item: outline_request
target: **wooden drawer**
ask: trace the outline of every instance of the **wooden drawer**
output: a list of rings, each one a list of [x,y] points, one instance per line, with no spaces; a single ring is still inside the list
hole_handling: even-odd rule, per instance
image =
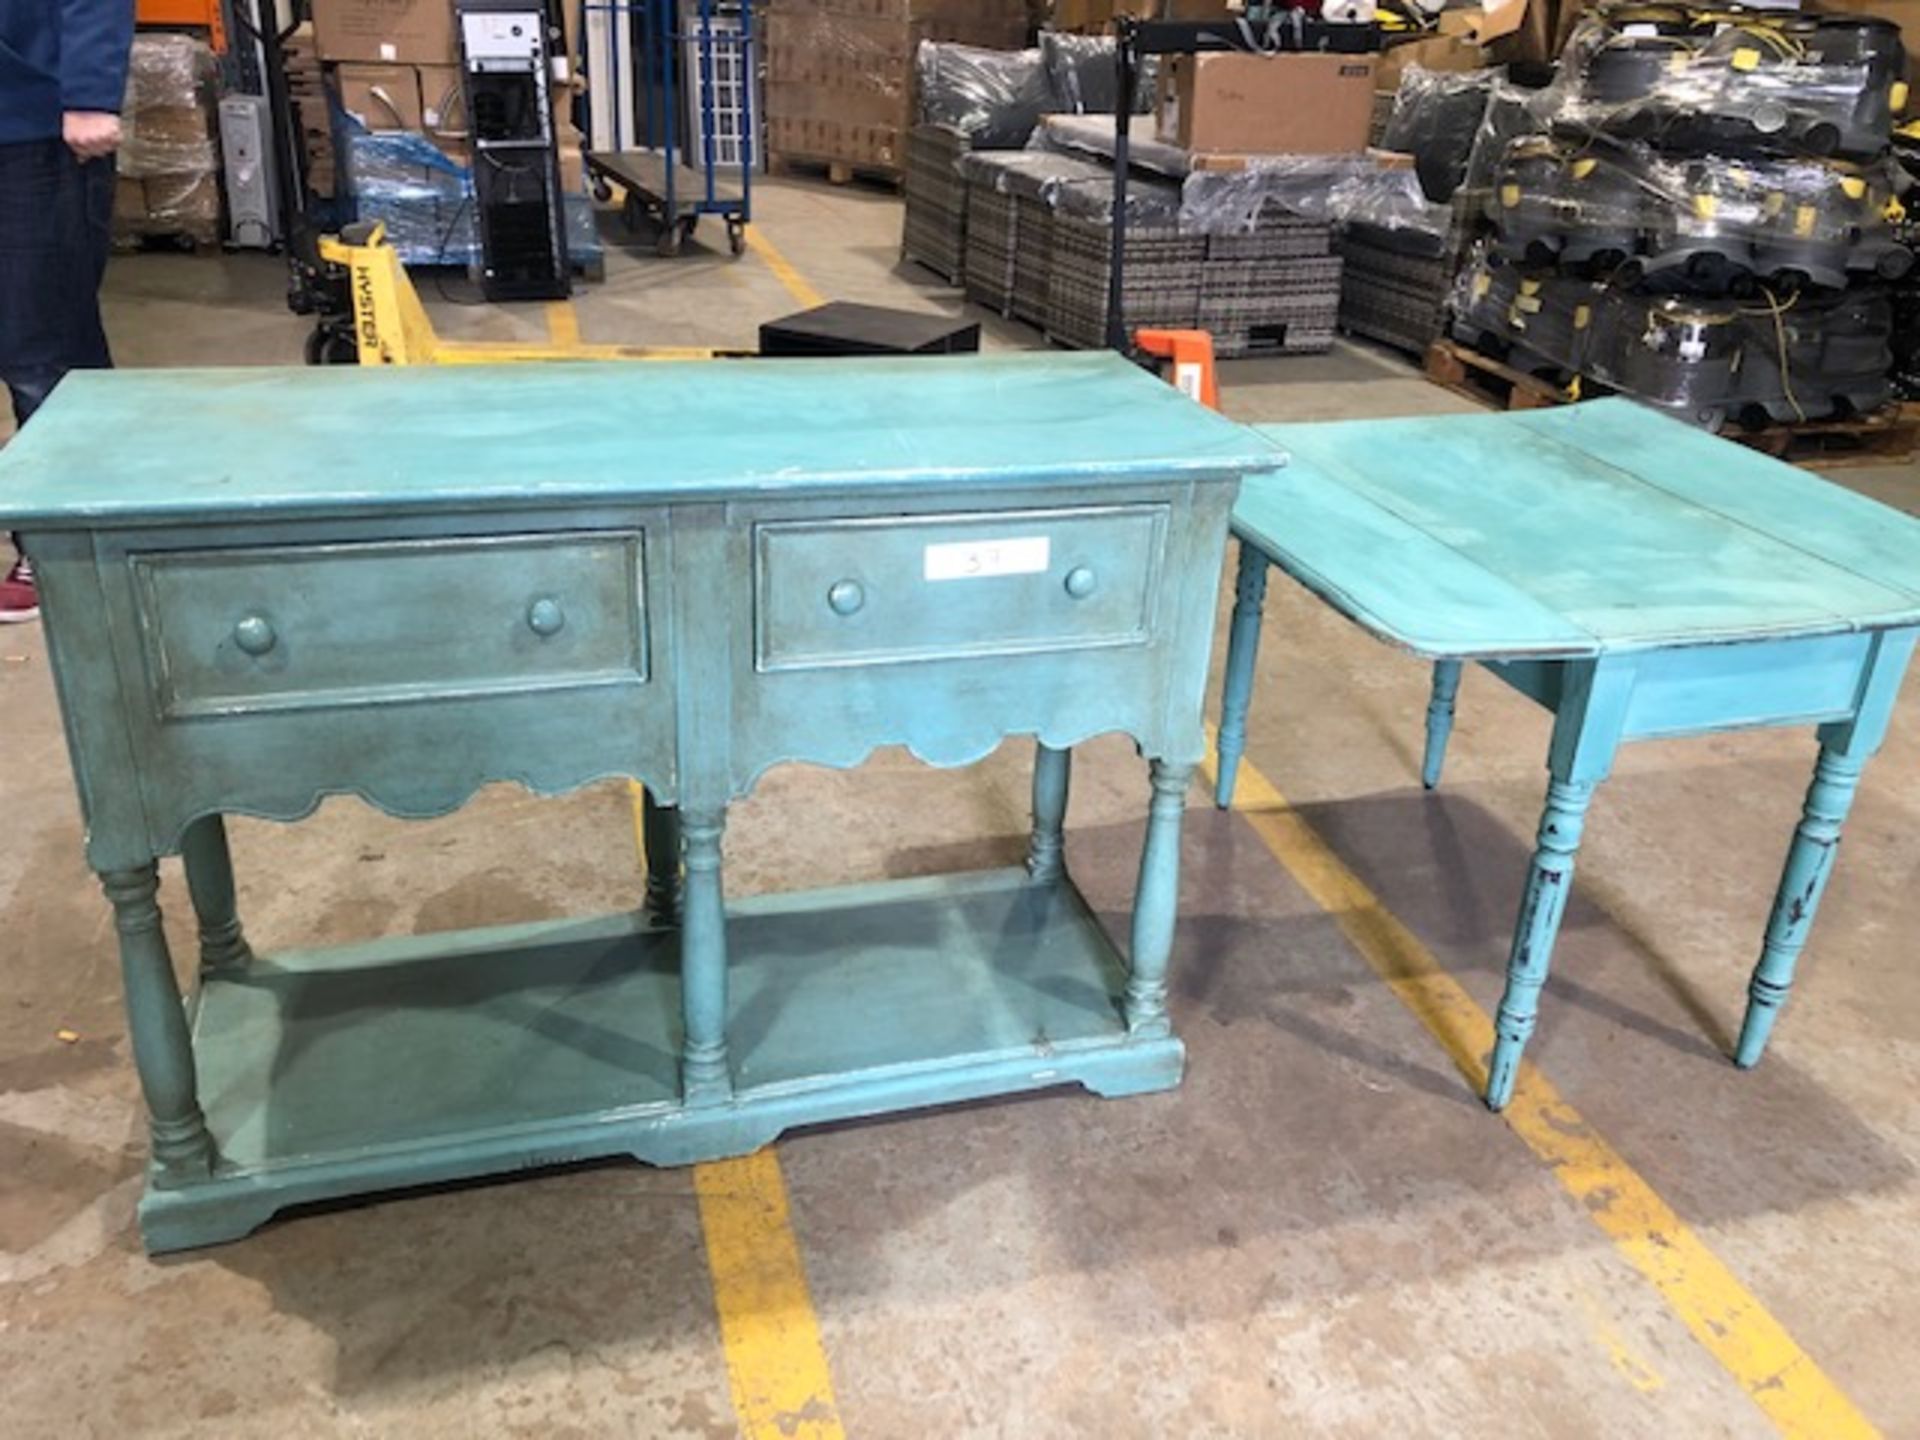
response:
[[[448,538],[217,550],[177,550],[130,554],[139,627],[150,684],[162,719],[293,711],[520,692],[647,679],[643,533],[637,529],[529,536]]]
[[[1097,507],[758,523],[754,532],[755,668],[773,671],[1140,645],[1148,642],[1169,521],[1165,503]]]

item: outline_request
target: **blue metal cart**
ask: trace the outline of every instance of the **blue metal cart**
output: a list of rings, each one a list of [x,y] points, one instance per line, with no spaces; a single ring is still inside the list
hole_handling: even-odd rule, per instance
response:
[[[724,222],[730,250],[737,257],[745,248],[744,228],[749,220],[758,110],[754,97],[751,0],[583,0],[590,34],[586,70],[589,87],[607,86],[615,134],[649,143],[606,149],[589,148],[584,157],[597,199],[610,199],[616,186],[624,193],[624,220],[633,229],[653,228],[661,256],[678,255],[704,215]],[[633,66],[630,80],[622,84],[623,58]],[[603,32],[600,45],[592,42],[595,29]],[[683,143],[683,129],[691,128],[690,144]],[[592,26],[594,16],[605,17],[603,26]],[[692,125],[683,128],[682,105]]]

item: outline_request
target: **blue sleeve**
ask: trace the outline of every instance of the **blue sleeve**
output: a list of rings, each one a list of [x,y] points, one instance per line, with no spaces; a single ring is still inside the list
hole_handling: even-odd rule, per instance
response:
[[[123,104],[134,25],[134,0],[59,0],[59,76],[62,109],[119,113]]]

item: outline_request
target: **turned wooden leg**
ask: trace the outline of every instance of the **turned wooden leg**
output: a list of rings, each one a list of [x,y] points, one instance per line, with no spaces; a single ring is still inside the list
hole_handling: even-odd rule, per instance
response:
[[[1576,857],[1595,785],[1589,782],[1555,780],[1550,783],[1546,805],[1512,943],[1505,989],[1496,1015],[1496,1036],[1485,1096],[1487,1106],[1498,1111],[1510,1101],[1524,1048],[1535,1026],[1539,997],[1549,972],[1552,952],[1571,888]]]
[[[1259,645],[1263,603],[1266,592],[1268,561],[1260,550],[1242,539],[1239,544],[1239,564],[1223,687],[1215,797],[1216,806],[1225,809],[1231,805],[1239,764],[1246,746],[1247,726]]]
[[[725,809],[682,811],[681,818],[685,872],[680,953],[684,1034],[682,1070],[684,1100],[688,1105],[720,1103],[731,1096],[726,1040],[728,1001],[727,948],[721,866]]]
[[[1454,723],[1456,700],[1461,681],[1462,663],[1458,661],[1437,661],[1433,668],[1432,690],[1427,715],[1423,778],[1424,787],[1430,790],[1436,788],[1441,778],[1448,744]]]
[[[182,853],[192,903],[198,924],[202,973],[242,970],[254,959],[237,913],[235,886],[227,833],[222,816],[210,815],[191,823],[183,838]]]
[[[646,911],[656,924],[671,928],[679,923],[681,900],[681,838],[678,812],[672,807],[658,804],[651,791],[643,791],[642,828],[647,868]]]
[[[1068,802],[1072,752],[1039,744],[1036,751],[1032,783],[1033,823],[1027,865],[1030,876],[1036,880],[1055,880],[1064,873],[1064,823]]]
[[[156,1185],[179,1185],[206,1178],[213,1166],[214,1148],[197,1100],[195,1066],[186,1016],[161,923],[157,865],[151,862],[137,868],[105,872],[100,879],[115,912],[133,1054],[149,1114]]]
[[[1749,1002],[1733,1059],[1743,1069],[1758,1064],[1792,984],[1795,970],[1835,863],[1844,825],[1865,766],[1882,743],[1920,631],[1910,629],[1878,634],[1863,664],[1855,713],[1848,719],[1827,724],[1818,731],[1822,749],[1785,864],[1758,963],[1749,983]]]
[[[1758,1063],[1792,985],[1795,969],[1831,874],[1846,820],[1867,758],[1823,748],[1785,864],[1763,944],[1763,952],[1749,983],[1749,1002],[1736,1049],[1735,1063],[1745,1069]]]
[[[1172,1033],[1166,1009],[1167,969],[1171,953],[1178,902],[1180,832],[1186,793],[1194,767],[1154,761],[1151,766],[1152,794],[1132,921],[1131,971],[1125,997],[1125,1018],[1130,1035],[1158,1037]]]

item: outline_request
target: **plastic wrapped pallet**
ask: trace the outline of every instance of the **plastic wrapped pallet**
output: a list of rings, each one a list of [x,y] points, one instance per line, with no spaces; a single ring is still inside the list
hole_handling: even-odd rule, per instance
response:
[[[1547,116],[1560,101],[1559,94],[1526,89],[1505,80],[1496,80],[1489,93],[1483,114],[1470,147],[1464,179],[1464,188],[1483,191],[1491,186],[1494,174],[1513,142],[1525,136],[1545,134],[1548,128]]]
[[[1341,329],[1418,357],[1445,334],[1448,298],[1462,260],[1479,229],[1485,198],[1463,187],[1441,211],[1445,218],[1415,206],[1417,197],[1403,188],[1398,195],[1376,193],[1339,203],[1343,214],[1336,248],[1344,261],[1340,310]],[[1444,224],[1444,233],[1435,234],[1436,223]]]
[[[1885,151],[1893,119],[1905,97],[1905,54],[1898,27],[1888,21],[1853,15],[1734,13],[1682,7],[1645,12],[1616,7],[1594,11],[1574,29],[1563,51],[1557,88],[1561,123],[1623,138],[1656,140],[1664,153],[1873,158]]]
[[[1417,174],[1427,199],[1444,205],[1466,181],[1469,160],[1499,74],[1494,70],[1455,72],[1430,71],[1415,65],[1404,71],[1380,143],[1382,149],[1413,155]]]
[[[1328,211],[1341,231],[1360,234],[1371,243],[1408,254],[1435,257],[1446,255],[1456,236],[1456,214],[1452,204],[1431,202],[1416,171],[1395,167],[1351,176],[1336,183],[1328,193]]]
[[[1871,411],[1888,400],[1892,311],[1884,287],[1742,299],[1648,294],[1622,285],[1515,266],[1481,254],[1465,267],[1454,300],[1454,333],[1462,342],[1523,368],[1579,375],[1710,429],[1736,421],[1749,426],[1829,418]]]
[[[1039,38],[1051,96],[1052,112],[1112,116],[1118,94],[1116,42],[1112,36],[1075,35],[1046,31]],[[1130,106],[1134,114],[1152,114],[1157,91],[1158,56],[1141,57]]]
[[[1329,223],[1334,219],[1332,196],[1342,182],[1374,172],[1377,163],[1363,155],[1279,155],[1249,157],[1243,168],[1232,170],[1195,170],[1182,181],[1182,223],[1185,228],[1208,235],[1255,234],[1267,216],[1279,212],[1305,220]]]
[[[348,126],[344,149],[346,179],[358,219],[384,223],[387,240],[404,264],[470,266],[481,259],[471,169],[454,162],[423,134],[416,132],[371,132]],[[590,263],[603,255],[590,199],[583,193],[563,197],[568,251],[572,264]]]
[[[919,119],[914,98],[915,51],[922,39],[1010,50],[1024,41],[1028,23],[1024,0],[979,0],[963,6],[947,0],[776,0],[760,28],[759,53],[765,65],[764,93],[768,152],[775,162],[821,164],[898,178],[904,169],[907,133]]]
[[[1843,288],[1853,276],[1897,279],[1911,268],[1914,256],[1893,234],[1895,180],[1886,164],[1855,167],[1840,162],[1711,156],[1672,158],[1641,145],[1527,137],[1513,143],[1495,175],[1488,202],[1502,252],[1511,258],[1604,270],[1629,267],[1634,282],[1711,293],[1762,286]]]
[[[209,246],[218,239],[221,227],[221,203],[213,87],[215,64],[206,42],[187,35],[143,33],[136,36],[130,53],[127,88],[122,113],[123,137],[118,156],[114,228],[119,236],[166,235]]]
[[[995,51],[967,45],[921,41],[915,56],[921,122],[946,126],[966,135],[975,149],[1017,149],[1025,147],[1042,115],[1052,108],[1053,98],[1041,50]]]

